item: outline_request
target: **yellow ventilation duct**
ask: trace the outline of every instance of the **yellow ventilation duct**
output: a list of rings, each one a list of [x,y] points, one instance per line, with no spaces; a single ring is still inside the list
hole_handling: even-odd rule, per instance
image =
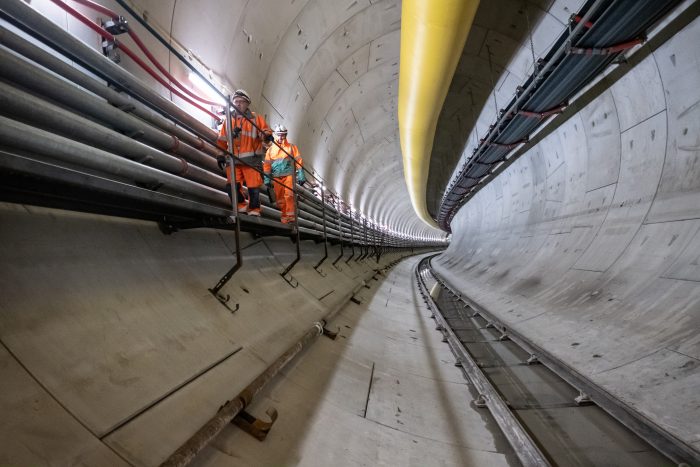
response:
[[[469,32],[479,1],[475,0],[403,0],[402,5],[399,90],[398,116],[405,177],[412,204],[419,217],[430,226],[438,227],[428,213],[425,196],[431,152],[438,118]]]

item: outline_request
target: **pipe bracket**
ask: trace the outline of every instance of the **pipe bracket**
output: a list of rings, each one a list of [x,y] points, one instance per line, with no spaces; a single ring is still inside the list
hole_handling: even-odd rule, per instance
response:
[[[270,418],[269,422],[260,419],[243,410],[230,422],[260,441],[264,441],[267,435],[274,424],[278,417],[278,413],[276,409],[271,407],[267,409],[266,413]]]
[[[322,330],[323,330],[323,335],[327,337],[332,340],[335,340],[340,330],[340,327],[337,328],[337,331],[332,331],[328,329],[328,328],[324,326]]]

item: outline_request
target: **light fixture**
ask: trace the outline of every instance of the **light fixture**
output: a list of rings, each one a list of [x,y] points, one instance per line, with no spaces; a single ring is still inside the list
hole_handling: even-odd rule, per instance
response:
[[[225,99],[215,91],[212,87],[213,83],[211,85],[197,74],[190,70],[189,75],[189,80],[193,87],[207,98],[213,100],[217,102],[225,103]]]

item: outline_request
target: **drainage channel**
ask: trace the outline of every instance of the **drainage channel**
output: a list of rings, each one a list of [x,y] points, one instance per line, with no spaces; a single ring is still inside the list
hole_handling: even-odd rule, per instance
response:
[[[493,323],[483,310],[478,311],[431,272],[429,258],[424,258],[416,268],[418,286],[445,341],[449,344],[466,379],[475,386],[480,395],[473,403],[478,407],[488,408],[518,456],[523,465],[588,466],[666,466],[683,465],[686,458],[673,455],[672,461],[592,401],[588,395],[575,387],[545,365],[517,339],[512,339],[502,326]]]

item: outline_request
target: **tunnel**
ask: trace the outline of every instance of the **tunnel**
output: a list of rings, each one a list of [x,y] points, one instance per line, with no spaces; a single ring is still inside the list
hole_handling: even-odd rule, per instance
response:
[[[700,3],[689,0],[1,0],[0,15],[0,466],[700,466],[700,223]]]

